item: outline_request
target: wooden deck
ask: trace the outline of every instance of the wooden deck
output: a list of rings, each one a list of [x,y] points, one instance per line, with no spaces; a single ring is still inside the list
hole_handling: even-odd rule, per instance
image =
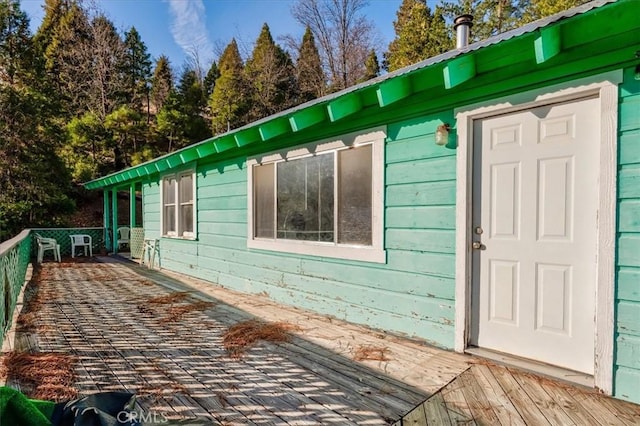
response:
[[[602,396],[593,392],[485,362],[298,309],[275,304],[266,297],[241,294],[197,280],[173,276],[102,257],[99,263],[45,263],[39,280],[42,302],[36,316],[36,331],[16,332],[12,349],[17,351],[64,352],[76,356],[76,387],[82,395],[109,390],[127,390],[138,394],[140,407],[144,412],[160,414],[162,419],[207,418],[211,424],[421,424],[640,424],[640,407]],[[230,358],[222,346],[222,336],[229,326],[255,317],[270,321],[285,321],[300,327],[292,341],[284,344],[261,343],[239,359]],[[204,310],[191,311],[180,320],[168,321],[164,311],[146,309],[149,298],[191,291],[186,304],[206,300],[215,304]],[[355,361],[354,356],[361,347],[380,348],[388,359]],[[9,376],[8,384],[20,387],[20,382]]]

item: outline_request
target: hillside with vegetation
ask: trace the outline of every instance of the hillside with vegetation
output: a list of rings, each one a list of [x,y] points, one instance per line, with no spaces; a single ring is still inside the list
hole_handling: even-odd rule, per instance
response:
[[[306,29],[301,40],[282,34],[285,46],[277,44],[266,22],[251,51],[244,55],[232,39],[214,62],[202,64],[197,51],[184,65],[172,64],[167,56],[152,58],[135,26],[121,32],[94,4],[80,0],[45,0],[45,16],[34,34],[30,31],[29,21],[18,0],[0,0],[0,241],[11,237],[25,227],[101,224],[99,216],[92,212],[90,221],[83,212],[96,210],[101,194],[89,194],[81,188],[82,183],[156,157],[280,111],[452,49],[454,45],[451,22],[461,12],[475,15],[474,40],[482,39],[585,2],[581,0],[475,0],[441,1],[431,9],[425,0],[403,0],[394,19],[395,38],[386,48],[375,44],[377,29],[366,16],[367,0],[297,0],[291,9],[292,19]]]

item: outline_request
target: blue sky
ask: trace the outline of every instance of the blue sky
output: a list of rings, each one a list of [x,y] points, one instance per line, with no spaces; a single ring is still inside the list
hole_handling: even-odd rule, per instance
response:
[[[196,46],[204,64],[215,58],[234,36],[239,44],[243,54],[249,53],[263,23],[267,22],[276,41],[282,36],[291,35],[300,40],[304,30],[292,17],[290,9],[295,0],[94,0],[98,7],[103,10],[121,32],[135,25],[154,59],[163,53],[169,57],[173,66],[179,68],[184,64],[188,52]],[[392,23],[402,0],[369,0],[369,5],[364,12],[374,23],[379,33],[379,52],[383,52],[394,36]],[[31,20],[32,32],[37,29],[44,15],[42,7],[44,0],[21,0],[22,9],[27,12]]]

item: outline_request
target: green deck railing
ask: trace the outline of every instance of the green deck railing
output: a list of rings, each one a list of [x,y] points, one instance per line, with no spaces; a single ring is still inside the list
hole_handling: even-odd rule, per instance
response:
[[[0,347],[1,347],[5,334],[10,327],[18,296],[26,277],[28,266],[30,262],[32,242],[32,235],[30,230],[23,230],[19,235],[7,241],[0,244],[0,340]]]

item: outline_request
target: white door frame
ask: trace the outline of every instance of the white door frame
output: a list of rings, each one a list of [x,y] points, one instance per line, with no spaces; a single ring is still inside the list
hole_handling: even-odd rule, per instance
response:
[[[613,386],[615,247],[617,151],[618,105],[618,84],[622,82],[622,69],[611,72],[563,83],[459,108],[454,111],[457,124],[458,145],[457,149],[456,220],[455,326],[455,351],[462,352],[466,349],[469,336],[472,274],[471,261],[472,176],[473,158],[473,120],[581,98],[596,95],[600,101],[600,168],[598,192],[598,220],[597,235],[595,331],[594,386],[610,396]]]

